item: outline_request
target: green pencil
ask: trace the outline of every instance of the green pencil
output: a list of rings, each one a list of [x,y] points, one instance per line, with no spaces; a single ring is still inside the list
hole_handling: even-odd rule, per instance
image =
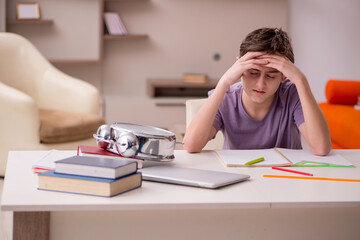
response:
[[[243,165],[251,165],[264,161],[264,157],[260,157],[260,158],[255,159],[248,162]]]

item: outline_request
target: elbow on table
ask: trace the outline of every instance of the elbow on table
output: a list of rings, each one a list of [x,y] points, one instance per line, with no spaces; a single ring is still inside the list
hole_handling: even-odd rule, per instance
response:
[[[311,150],[314,155],[322,156],[326,156],[331,150],[331,143],[327,144],[323,144],[320,146],[316,146],[311,148]]]
[[[184,149],[189,153],[197,153],[201,152],[202,148],[198,146],[197,147],[195,143],[194,145],[191,141],[185,141],[183,145]]]

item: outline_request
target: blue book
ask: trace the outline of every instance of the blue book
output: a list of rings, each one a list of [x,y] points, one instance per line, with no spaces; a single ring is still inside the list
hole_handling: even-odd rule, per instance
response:
[[[100,196],[109,197],[117,195],[131,190],[136,188],[141,187],[142,181],[142,176],[140,172],[135,173],[118,178],[114,179],[94,177],[76,175],[56,173],[53,169],[52,171],[43,172],[38,174],[39,182],[38,189],[42,190],[46,190],[66,192],[83,194]]]
[[[122,159],[115,159],[103,157],[76,156],[75,156],[56,161],[55,162],[55,172],[60,173],[78,175],[87,176],[107,178],[113,179],[128,175],[133,173],[137,171],[137,161],[134,161]]]

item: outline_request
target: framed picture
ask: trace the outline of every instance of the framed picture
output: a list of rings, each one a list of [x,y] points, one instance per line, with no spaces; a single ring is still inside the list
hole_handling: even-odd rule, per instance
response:
[[[17,19],[20,20],[36,20],[40,19],[40,15],[39,4],[35,2],[20,2],[16,4],[17,14]]]

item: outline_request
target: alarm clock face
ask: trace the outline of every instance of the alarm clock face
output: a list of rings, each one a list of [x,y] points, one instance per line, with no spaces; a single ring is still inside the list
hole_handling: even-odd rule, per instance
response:
[[[111,130],[111,129],[109,125],[103,124],[105,125],[101,125],[98,129],[96,135],[93,136],[96,138],[97,144],[100,148],[106,149],[109,143],[108,141],[111,140],[111,134],[110,136]]]
[[[114,123],[110,125],[103,125],[99,127],[97,132],[94,136],[99,147],[120,155],[126,157],[131,157],[145,160],[166,161],[172,160],[174,157],[173,152],[175,148],[175,140],[176,142],[175,134],[169,131],[163,129],[150,126],[141,125],[126,123]]]
[[[139,148],[139,141],[138,139],[133,133],[129,132],[122,132],[118,138],[116,140],[115,146],[118,153],[123,156],[126,157],[132,157],[136,156],[137,153]]]

